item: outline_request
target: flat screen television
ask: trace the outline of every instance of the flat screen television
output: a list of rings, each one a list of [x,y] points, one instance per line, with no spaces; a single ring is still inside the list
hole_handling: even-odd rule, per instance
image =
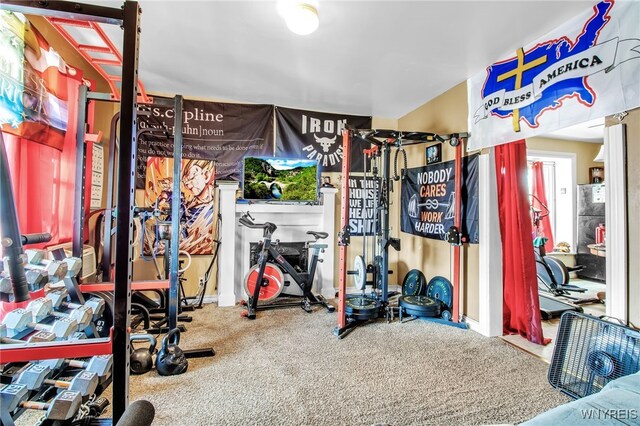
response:
[[[288,202],[316,202],[318,191],[318,162],[315,160],[272,157],[244,157],[243,184],[244,199],[255,201]]]

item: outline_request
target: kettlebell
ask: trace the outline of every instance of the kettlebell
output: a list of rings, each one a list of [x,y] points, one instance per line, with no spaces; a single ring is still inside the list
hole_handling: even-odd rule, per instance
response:
[[[152,355],[155,353],[157,342],[155,337],[149,334],[130,334],[130,341],[149,341],[150,345],[148,349],[144,348],[141,348],[133,350],[130,356],[130,372],[133,374],[145,374],[153,368],[153,359]]]
[[[169,375],[177,375],[186,372],[188,365],[188,361],[183,352],[178,346],[180,338],[180,332],[178,328],[174,328],[167,333],[162,342],[162,346],[156,358],[156,368],[159,374],[164,376]]]

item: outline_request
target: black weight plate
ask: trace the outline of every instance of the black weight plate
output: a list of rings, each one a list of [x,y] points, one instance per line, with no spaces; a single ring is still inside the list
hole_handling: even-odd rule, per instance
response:
[[[96,329],[98,333],[99,337],[110,337],[110,331],[113,325],[113,313],[112,309],[113,305],[113,293],[109,292],[90,292],[88,293],[82,293],[86,300],[87,299],[93,296],[101,298],[105,300],[105,309],[103,315],[94,322]]]
[[[403,281],[402,286],[402,296],[412,295],[414,296],[422,294],[426,284],[426,279],[424,275],[420,270],[416,269],[411,269],[406,275]]]
[[[400,307],[409,315],[420,317],[439,317],[441,314],[441,310],[442,304],[438,301],[426,296],[415,296],[410,295],[399,297],[398,302]]]
[[[427,286],[426,291],[426,296],[438,300],[444,304],[447,310],[451,310],[453,306],[453,289],[452,285],[449,280],[441,276],[436,276],[430,280]]]
[[[347,295],[345,302],[345,313],[348,317],[359,320],[364,320],[378,318],[380,305],[377,300],[371,297],[363,295]]]

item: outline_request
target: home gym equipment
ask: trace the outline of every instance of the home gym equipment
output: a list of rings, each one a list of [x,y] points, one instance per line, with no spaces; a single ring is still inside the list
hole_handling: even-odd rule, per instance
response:
[[[10,311],[3,320],[3,324],[7,327],[7,332],[11,337],[15,337],[22,332],[29,329],[50,332],[55,335],[57,339],[65,339],[78,330],[78,325],[75,319],[66,318],[58,319],[50,325],[32,322],[32,312],[20,308]]]
[[[53,308],[52,300],[47,298],[38,298],[31,301],[27,306],[26,310],[32,313],[32,316],[35,322],[40,322],[49,316],[53,316],[59,318],[67,318],[76,321],[79,331],[82,331],[91,324],[93,316],[93,312],[92,308],[86,305],[81,305],[68,313],[56,312]]]
[[[65,391],[59,394],[52,400],[48,403],[27,401],[29,391],[26,385],[20,384],[10,384],[3,386],[0,390],[3,412],[11,413],[18,408],[47,411],[45,416],[47,420],[59,420],[61,421],[68,420],[75,416],[79,409],[82,402],[82,397],[80,392],[70,391]],[[10,417],[7,419],[3,416],[2,421],[7,426],[15,424]]]
[[[553,387],[574,398],[581,398],[600,391],[606,384],[617,378],[635,373],[640,371],[640,331],[615,322],[609,321],[589,315],[572,312],[567,312],[562,315],[554,349],[548,373],[549,382]]]
[[[416,269],[412,269],[406,274],[402,284],[402,295],[407,296],[411,295],[415,296],[423,294],[426,284],[426,279],[424,275],[420,270]]]
[[[56,273],[49,273],[49,275],[54,275],[60,279],[66,276],[71,277],[76,277],[82,268],[82,259],[77,257],[67,257],[62,260],[62,262],[55,260],[49,260],[46,258],[47,254],[47,250],[35,249],[28,249],[24,251],[28,261],[26,268],[44,268],[49,272],[50,270]],[[65,265],[60,265],[61,262]]]
[[[100,355],[91,357],[88,361],[83,361],[72,359],[64,359],[60,358],[54,359],[40,360],[37,364],[45,366],[53,370],[60,370],[67,367],[84,369],[89,372],[93,372],[97,374],[100,379],[110,375],[113,362],[113,355]]]
[[[245,212],[238,221],[246,227],[254,229],[263,229],[263,238],[258,259],[258,264],[253,266],[246,275],[244,283],[245,290],[249,298],[244,304],[248,308],[240,314],[249,319],[256,319],[256,310],[284,308],[299,306],[307,312],[312,312],[312,305],[322,305],[328,312],[332,312],[336,309],[327,303],[323,296],[313,294],[312,289],[317,263],[323,261],[319,259],[319,255],[328,245],[318,243],[318,240],[327,238],[328,234],[324,232],[307,231],[307,234],[314,237],[315,241],[305,243],[305,249],[312,249],[312,256],[306,272],[299,273],[278,250],[279,240],[272,241],[272,236],[278,227],[272,222],[256,223],[249,213]],[[282,291],[284,280],[282,270],[288,273],[304,293],[298,302],[285,301],[259,304],[259,302],[268,302],[276,298]]]
[[[585,303],[595,302],[595,299],[581,299],[571,296],[571,292],[585,293],[586,289],[575,286],[569,284],[569,269],[559,260],[545,254],[545,247],[546,239],[540,232],[540,224],[542,219],[549,214],[548,207],[536,197],[530,193],[532,217],[534,228],[534,251],[538,283],[539,305],[542,320],[549,320],[560,316],[565,312],[571,311],[578,312],[583,312],[583,308],[576,306],[581,300]],[[559,296],[571,299],[571,303],[556,299]],[[534,208],[534,199],[543,210]],[[579,270],[580,266],[571,269]]]
[[[187,371],[188,365],[188,360],[178,345],[180,341],[180,330],[176,328],[170,331],[163,339],[161,348],[156,359],[156,368],[159,374],[164,376],[181,374]]]
[[[7,328],[5,324],[0,324],[0,343],[7,344],[23,344],[28,343],[47,342],[54,341],[56,337],[54,334],[46,331],[39,331],[29,336],[30,337],[26,340],[15,339],[6,337],[7,335]]]
[[[130,342],[139,341],[149,341],[149,348],[139,348],[132,351],[130,358],[130,369],[132,374],[143,374],[149,371],[153,368],[153,354],[155,353],[157,341],[155,337],[149,334],[142,334],[136,333],[130,335]]]
[[[399,298],[399,319],[402,324],[405,314],[413,317],[426,319],[448,325],[452,325],[467,329],[466,325],[456,325],[457,323],[452,322],[453,292],[453,287],[450,281],[440,275],[432,278],[424,288],[424,293],[412,295],[404,295]]]
[[[92,297],[86,300],[84,304],[80,304],[68,302],[67,300],[69,293],[65,288],[53,290],[48,292],[45,296],[47,299],[51,300],[53,309],[57,310],[61,308],[72,309],[78,309],[84,306],[91,309],[93,312],[93,322],[103,316],[105,309],[105,299],[98,297]]]
[[[94,393],[98,385],[98,373],[87,371],[82,371],[74,377],[71,381],[53,380],[49,378],[53,371],[48,366],[40,364],[31,364],[14,379],[15,383],[27,386],[30,391],[39,389],[41,386],[46,385],[78,392],[84,397]]]
[[[451,310],[451,323],[457,324],[459,320],[458,307],[458,298],[460,259],[459,248],[467,240],[461,235],[459,207],[461,202],[461,187],[460,170],[462,160],[460,138],[469,134],[456,134],[441,136],[433,133],[419,132],[405,132],[389,130],[374,130],[344,129],[343,134],[342,191],[341,229],[339,236],[340,255],[338,325],[334,330],[334,335],[341,338],[348,334],[352,329],[370,319],[385,318],[389,321],[395,311],[408,311],[440,316],[442,309],[439,303],[425,299],[423,295],[414,295],[406,294],[400,297],[398,309],[389,305],[388,279],[391,272],[388,267],[388,247],[400,250],[400,239],[390,238],[389,213],[389,196],[393,188],[393,182],[402,179],[406,174],[406,161],[404,170],[399,174],[397,170],[398,157],[401,155],[406,160],[405,146],[428,142],[447,142],[456,147],[456,191],[448,205],[448,214],[456,218],[455,226],[448,230],[447,240],[454,248],[454,301]],[[379,179],[380,183],[379,187],[374,193],[374,224],[379,219],[379,229],[375,229],[373,240],[372,259],[368,261],[366,233],[362,258],[355,258],[354,270],[348,271],[346,265],[348,249],[350,242],[349,209],[350,189],[348,183],[350,172],[350,151],[352,138],[356,138],[372,147],[363,150],[365,180],[369,171],[374,180]],[[354,275],[357,289],[363,292],[359,295],[346,295],[346,283],[347,275]],[[397,149],[394,158],[394,176],[390,174],[391,152],[392,148]],[[409,210],[415,214],[420,206],[415,197]],[[371,283],[372,293],[367,295],[363,287]],[[368,281],[366,277],[367,272],[372,274],[372,280]],[[368,159],[370,168],[366,167]],[[415,287],[410,291],[418,291]]]

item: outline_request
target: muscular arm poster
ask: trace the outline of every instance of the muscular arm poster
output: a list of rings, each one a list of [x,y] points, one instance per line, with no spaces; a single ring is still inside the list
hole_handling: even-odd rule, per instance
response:
[[[445,234],[454,223],[455,177],[455,161],[449,161],[443,163],[422,167],[408,169],[407,177],[402,181],[401,198],[401,231],[431,239],[445,240]],[[474,155],[463,158],[462,211],[462,233],[469,238],[470,243],[478,244],[478,156]]]
[[[363,129],[370,129],[372,124],[371,116],[357,116],[291,109],[287,108],[276,107],[276,123],[277,127],[276,148],[276,156],[299,158],[307,158],[319,161],[321,172],[340,172],[342,164],[342,131],[346,126]],[[355,172],[363,172],[363,157],[362,150],[370,147],[353,137],[351,149],[351,170]]]
[[[271,156],[273,152],[273,105],[253,105],[198,101],[186,99],[183,102],[183,159],[211,160],[215,161],[216,180],[241,180],[242,160],[245,155],[262,156]],[[144,188],[146,162],[148,157],[173,157],[173,139],[156,134],[147,134],[139,137],[137,155],[137,173],[136,188]],[[169,134],[173,134],[174,118],[173,108],[151,105],[148,117],[139,116],[139,129],[149,128],[166,129]]]

